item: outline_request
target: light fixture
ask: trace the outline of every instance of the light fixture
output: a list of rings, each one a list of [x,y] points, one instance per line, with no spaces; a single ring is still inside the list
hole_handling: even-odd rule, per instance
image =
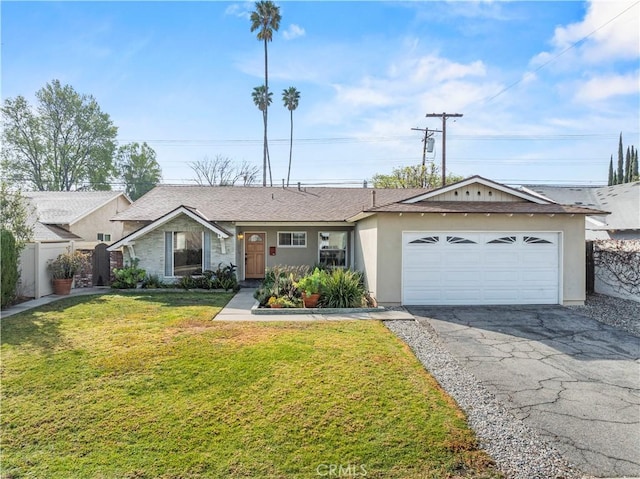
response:
[[[237,236],[238,239],[241,240],[244,238],[244,234],[242,233],[238,233]]]

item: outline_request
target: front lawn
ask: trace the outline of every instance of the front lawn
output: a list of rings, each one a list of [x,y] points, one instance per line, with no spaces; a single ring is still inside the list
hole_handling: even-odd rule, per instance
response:
[[[136,293],[72,298],[2,320],[2,458],[2,477],[73,478],[294,478],[339,477],[438,478],[499,478],[486,454],[479,450],[460,410],[424,370],[408,348],[377,321],[314,322],[211,322],[231,294],[180,293]]]

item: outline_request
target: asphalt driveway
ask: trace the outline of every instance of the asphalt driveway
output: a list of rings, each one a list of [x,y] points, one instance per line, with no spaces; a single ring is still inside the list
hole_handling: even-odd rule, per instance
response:
[[[421,322],[428,322],[437,332],[446,348],[491,392],[517,417],[536,430],[557,448],[569,462],[573,463],[585,473],[599,477],[640,477],[640,338],[595,321],[569,309],[557,306],[499,306],[495,307],[409,307],[409,311]]]

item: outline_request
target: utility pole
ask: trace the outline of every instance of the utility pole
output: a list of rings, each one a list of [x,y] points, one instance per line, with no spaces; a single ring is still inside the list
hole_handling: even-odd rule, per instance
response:
[[[416,131],[420,131],[424,132],[423,145],[422,165],[421,180],[421,185],[423,188],[426,187],[426,157],[428,142],[429,139],[432,138],[435,132],[440,132],[440,130],[430,130],[427,128],[423,129],[417,128],[413,128],[410,130]],[[432,152],[433,142],[428,152]]]
[[[446,113],[436,113],[426,114],[427,118],[433,117],[437,117],[442,118],[442,131],[443,135],[442,140],[442,186],[445,186],[446,182],[446,120],[451,117],[461,117],[464,115],[459,113],[451,114]]]

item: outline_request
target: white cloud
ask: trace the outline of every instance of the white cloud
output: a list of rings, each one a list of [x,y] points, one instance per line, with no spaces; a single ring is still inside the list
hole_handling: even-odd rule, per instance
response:
[[[304,36],[306,34],[305,29],[295,24],[291,24],[287,30],[283,31],[283,36],[285,40],[292,40],[296,38]]]
[[[253,7],[252,2],[246,2],[242,3],[234,3],[229,5],[225,10],[225,15],[235,16],[237,17],[249,19],[250,17],[250,12]]]
[[[584,19],[579,22],[556,28],[551,42],[554,47],[553,52],[542,52],[533,59],[532,63],[540,65],[548,61],[574,44],[588,36],[585,41],[563,55],[563,62],[567,61],[573,56],[577,56],[581,62],[588,64],[594,64],[616,60],[631,60],[640,57],[640,38],[639,34],[640,12],[640,4],[632,1],[613,1],[591,0]]]
[[[576,92],[575,99],[579,101],[598,101],[607,99],[611,97],[621,95],[638,94],[640,91],[640,86],[639,71],[623,75],[610,75],[595,77],[582,84]]]

